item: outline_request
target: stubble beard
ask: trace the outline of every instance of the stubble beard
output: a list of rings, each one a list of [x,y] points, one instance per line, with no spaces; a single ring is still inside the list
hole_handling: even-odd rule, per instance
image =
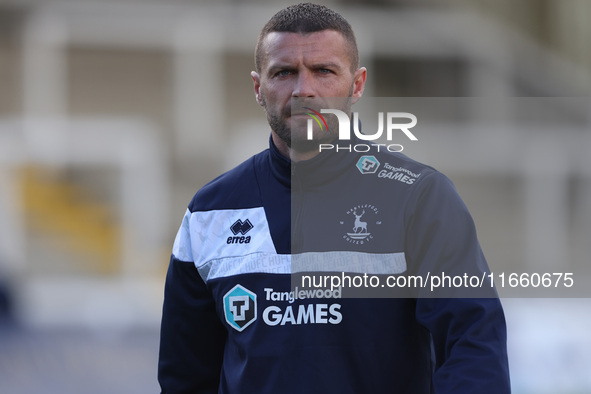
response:
[[[261,98],[263,106],[266,112],[268,123],[275,134],[292,150],[299,153],[318,152],[320,144],[329,144],[334,142],[338,137],[338,121],[335,116],[327,116],[326,119],[328,126],[325,130],[313,133],[313,139],[307,139],[307,125],[302,117],[296,122],[294,118],[291,118],[291,108],[284,108],[282,112],[277,113],[269,110],[264,96],[261,93]],[[346,113],[350,113],[350,103],[343,109]],[[294,133],[291,131],[294,125],[301,132]],[[352,97],[353,85],[352,85],[348,95],[349,100]],[[289,118],[294,124],[290,125]]]

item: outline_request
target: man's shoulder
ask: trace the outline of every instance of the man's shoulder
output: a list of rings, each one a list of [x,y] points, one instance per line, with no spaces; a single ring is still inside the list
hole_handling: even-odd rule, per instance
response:
[[[376,173],[378,178],[388,178],[399,182],[390,182],[391,185],[398,186],[402,185],[408,187],[410,207],[415,207],[419,204],[433,204],[437,207],[457,207],[466,212],[468,211],[454,184],[447,175],[433,167],[411,158],[399,152],[386,152],[374,156],[380,162],[379,167]]]
[[[189,205],[190,212],[201,211],[206,211],[220,209],[231,209],[250,208],[260,205],[260,197],[257,183],[256,172],[256,168],[262,164],[268,156],[269,152],[267,149],[251,157],[232,169],[220,175],[209,182],[196,192]]]

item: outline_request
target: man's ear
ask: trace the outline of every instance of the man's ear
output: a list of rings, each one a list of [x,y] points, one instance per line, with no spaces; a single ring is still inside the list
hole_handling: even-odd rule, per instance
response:
[[[260,77],[258,73],[252,70],[251,75],[253,81],[255,96],[257,103],[262,106],[263,102],[260,90]]]
[[[354,103],[362,97],[366,80],[367,75],[367,71],[365,67],[360,67],[355,73],[353,77],[353,85],[352,98],[353,98],[352,102]]]

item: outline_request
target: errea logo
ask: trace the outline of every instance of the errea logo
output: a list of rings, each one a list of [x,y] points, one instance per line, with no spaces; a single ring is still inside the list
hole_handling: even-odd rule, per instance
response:
[[[356,165],[359,171],[363,174],[373,174],[376,172],[380,165],[379,161],[373,156],[362,156],[358,161]]]
[[[226,322],[234,329],[240,332],[253,323],[257,317],[257,305],[256,294],[240,285],[237,285],[226,293],[223,298],[224,314]]]
[[[236,235],[239,233],[243,235],[244,235],[248,232],[254,227],[250,221],[251,220],[247,219],[243,222],[242,220],[238,219],[230,228],[233,234]]]
[[[230,228],[231,232],[235,235],[227,238],[227,244],[233,244],[240,243],[238,244],[250,243],[252,237],[244,235],[254,228],[254,227],[248,218],[244,221],[239,219],[231,225]]]

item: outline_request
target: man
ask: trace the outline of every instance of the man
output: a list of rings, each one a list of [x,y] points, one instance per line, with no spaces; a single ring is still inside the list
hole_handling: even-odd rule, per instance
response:
[[[310,103],[330,97],[346,97],[342,109],[362,97],[367,71],[359,67],[356,43],[350,25],[338,14],[322,6],[301,3],[278,12],[262,29],[255,52],[256,72],[251,73],[257,102],[265,108],[271,129],[270,147],[202,188],[191,201],[176,237],[166,282],[161,335],[159,380],[163,393],[510,393],[506,349],[505,321],[498,298],[342,298],[342,288],[311,293],[291,287],[292,262],[311,269],[308,260],[313,259],[319,271],[401,275],[444,271],[450,273],[486,273],[487,266],[477,241],[472,219],[447,178],[433,169],[393,152],[354,153],[318,152],[318,143],[333,142],[337,137],[332,124],[309,140],[304,126],[310,116],[291,108],[299,100]],[[404,172],[404,178],[386,180],[363,173],[357,165],[369,157]],[[366,193],[379,187],[380,193]]]

